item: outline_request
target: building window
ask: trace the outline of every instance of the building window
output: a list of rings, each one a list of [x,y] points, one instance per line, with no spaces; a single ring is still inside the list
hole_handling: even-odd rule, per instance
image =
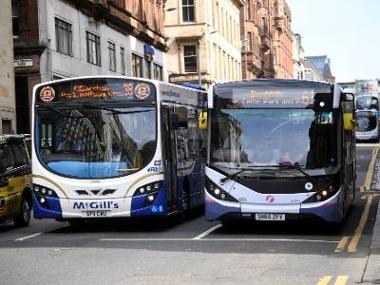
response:
[[[120,47],[120,60],[121,68],[121,72],[124,76],[126,73],[125,57],[125,49],[122,47]]]
[[[115,72],[116,72],[116,51],[115,44],[111,42],[108,42],[108,52],[109,66],[109,70]]]
[[[163,79],[163,70],[162,66],[156,64],[155,63],[153,67],[154,71],[154,79],[162,81]]]
[[[193,72],[197,72],[197,47],[194,45],[190,46],[185,46],[183,47],[184,51],[184,71],[187,73]]]
[[[182,10],[183,22],[194,22],[195,20],[195,15],[194,10],[195,12],[194,0],[182,0]]]
[[[248,0],[246,5],[247,9],[247,16],[248,20],[252,20],[251,5],[250,0]]]
[[[133,76],[136,77],[143,77],[143,58],[137,55],[133,54],[132,55],[132,68]]]
[[[10,120],[3,119],[2,122],[2,133],[5,134],[9,134],[13,133],[12,128],[12,121]]]
[[[145,77],[150,79],[152,78],[151,67],[151,62],[149,60],[145,59],[144,62],[145,60],[145,65],[144,63],[145,69]]]
[[[87,61],[92,64],[100,66],[101,64],[100,45],[100,37],[96,35],[89,32],[86,32],[87,46]]]
[[[12,23],[13,37],[17,37],[20,35],[19,20],[19,1],[17,0],[12,0]]]
[[[248,40],[247,38],[248,42],[248,49],[246,50],[251,51],[253,50],[253,40],[252,33],[250,32],[248,32]]]
[[[55,18],[55,23],[56,43],[56,51],[67,55],[72,55],[72,25],[68,23],[57,18]]]

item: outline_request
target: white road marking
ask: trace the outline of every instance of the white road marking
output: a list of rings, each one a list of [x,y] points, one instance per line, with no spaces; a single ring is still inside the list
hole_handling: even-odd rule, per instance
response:
[[[22,241],[36,237],[43,234],[42,232],[40,232],[30,235],[15,239],[15,241]]]
[[[332,243],[336,244],[340,242],[337,240],[325,240],[303,239],[282,239],[254,238],[209,238],[205,239],[183,238],[103,238],[98,241],[109,242],[123,242],[121,241],[130,242],[146,242],[157,241],[161,242],[170,241],[201,241],[224,242],[299,242],[320,243]]]
[[[202,233],[193,238],[193,240],[199,240],[203,238],[212,232],[220,228],[221,226],[222,228],[222,224],[219,224]]]
[[[40,232],[30,235],[15,239],[14,241],[22,241],[36,237],[47,233],[62,229],[63,228],[68,227],[68,225],[64,225],[66,226],[60,226],[62,227],[55,228],[46,232]]]

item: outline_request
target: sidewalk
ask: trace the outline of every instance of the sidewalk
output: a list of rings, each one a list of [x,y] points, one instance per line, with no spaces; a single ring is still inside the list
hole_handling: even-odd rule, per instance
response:
[[[370,249],[367,266],[363,278],[363,284],[380,284],[380,204],[379,202],[376,217]],[[375,169],[374,174],[374,180],[372,186],[372,190],[376,190],[380,192],[380,164],[379,160],[377,160]]]

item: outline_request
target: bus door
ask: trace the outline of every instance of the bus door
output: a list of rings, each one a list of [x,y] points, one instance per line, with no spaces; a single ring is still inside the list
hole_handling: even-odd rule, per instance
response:
[[[349,120],[354,120],[355,110],[353,99],[350,96],[350,94],[345,94],[346,96],[345,101],[342,102],[343,120],[344,127],[343,134],[343,146],[342,153],[343,169],[344,175],[343,182],[349,191],[348,192],[348,197],[349,201],[353,201],[355,190],[355,178],[356,174],[355,167],[356,169],[355,160],[356,155],[355,150],[355,143],[354,122],[349,122]]]
[[[174,107],[170,106],[162,106],[161,116],[162,142],[163,160],[164,170],[165,182],[168,189],[167,196],[168,208],[168,212],[172,212],[176,211],[177,207],[177,168],[176,145],[176,138],[175,134],[176,126]]]

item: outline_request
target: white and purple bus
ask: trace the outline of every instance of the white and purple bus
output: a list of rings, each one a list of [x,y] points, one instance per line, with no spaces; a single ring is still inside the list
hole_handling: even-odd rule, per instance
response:
[[[258,79],[260,80],[240,81],[214,85],[209,92],[209,105],[208,126],[209,144],[206,171],[206,219],[211,220],[220,220],[227,224],[237,217],[248,217],[257,221],[282,221],[298,218],[317,218],[330,222],[341,222],[346,216],[354,198],[355,188],[355,146],[354,123],[354,101],[352,94],[344,93],[338,85],[307,81]]]

